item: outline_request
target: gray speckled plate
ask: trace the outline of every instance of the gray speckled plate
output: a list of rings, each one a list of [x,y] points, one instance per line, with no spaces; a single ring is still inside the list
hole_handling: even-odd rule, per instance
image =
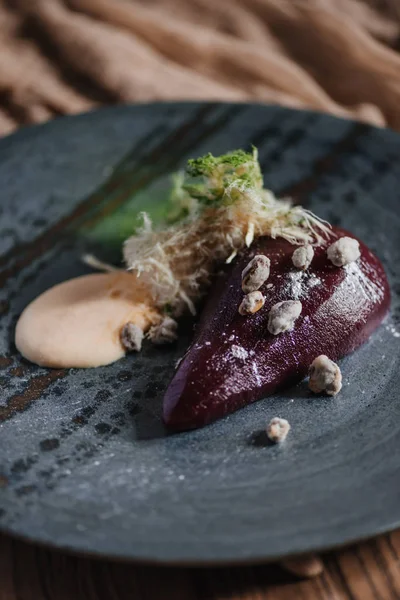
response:
[[[0,386],[0,508],[2,528],[17,535],[68,549],[141,560],[196,563],[271,559],[291,553],[324,548],[381,532],[400,525],[399,287],[400,244],[399,240],[400,138],[396,133],[313,113],[252,105],[202,104],[177,103],[113,108],[24,130],[0,141]],[[121,239],[132,230],[135,212],[146,208],[156,220],[163,212],[162,198],[168,185],[168,173],[183,165],[188,157],[210,151],[218,153],[253,143],[258,146],[266,184],[279,194],[291,194],[321,216],[354,232],[365,240],[385,263],[393,291],[392,314],[364,347],[341,362],[345,385],[337,399],[310,398],[304,385],[256,403],[204,429],[177,435],[166,435],[160,420],[160,401],[176,362],[190,338],[191,323],[181,326],[186,332],[177,346],[162,350],[146,347],[140,356],[130,356],[113,365],[95,370],[46,370],[27,363],[17,353],[12,339],[17,317],[30,300],[53,284],[88,271],[79,261],[82,251],[93,250],[105,260],[117,260]],[[283,447],[266,446],[260,432],[267,420],[276,415],[290,419],[292,432]]]

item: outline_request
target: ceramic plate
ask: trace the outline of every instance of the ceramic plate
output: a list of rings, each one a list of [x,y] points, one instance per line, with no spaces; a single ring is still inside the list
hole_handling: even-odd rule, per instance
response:
[[[83,116],[60,119],[40,127],[28,128],[0,141],[0,386],[1,523],[5,531],[37,541],[73,550],[146,561],[202,563],[269,560],[292,553],[327,548],[400,526],[400,419],[399,378],[400,316],[399,244],[400,137],[393,132],[313,113],[259,105],[171,103],[109,108]],[[188,158],[210,151],[217,153],[257,145],[266,184],[281,196],[290,195],[321,216],[361,237],[383,261],[390,280],[393,298],[391,314],[367,344],[341,362],[345,386],[337,398],[311,398],[304,384],[260,401],[201,430],[167,436],[160,419],[162,397],[178,358],[182,355],[193,331],[190,320],[182,325],[183,334],[177,346],[162,349],[146,346],[139,356],[129,356],[111,366],[90,370],[46,370],[23,361],[12,343],[17,316],[32,299],[52,285],[88,271],[79,258],[87,250],[108,261],[120,261],[120,243],[132,230],[137,212],[147,209],[155,220],[162,217],[170,173],[183,166]],[[266,446],[263,432],[266,422],[275,415],[288,418],[293,428],[284,446]]]

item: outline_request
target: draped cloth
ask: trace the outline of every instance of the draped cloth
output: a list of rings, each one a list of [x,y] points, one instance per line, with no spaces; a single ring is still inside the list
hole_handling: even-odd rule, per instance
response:
[[[8,134],[22,124],[43,122],[61,114],[83,112],[105,104],[163,100],[194,99],[272,103],[301,108],[309,108],[400,130],[400,6],[398,0],[0,0],[0,135]]]

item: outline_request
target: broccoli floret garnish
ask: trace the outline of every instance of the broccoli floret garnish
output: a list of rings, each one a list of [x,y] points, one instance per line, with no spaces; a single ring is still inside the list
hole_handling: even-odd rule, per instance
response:
[[[208,153],[202,157],[188,160],[188,163],[186,171],[190,176],[197,177],[202,175],[208,177],[212,176],[216,169],[222,166],[225,171],[234,171],[240,166],[257,161],[257,152],[254,147],[253,153],[246,152],[240,149],[215,157],[210,153]]]
[[[191,197],[195,198],[201,203],[208,205],[234,202],[237,194],[253,189],[262,189],[263,182],[258,159],[257,149],[253,147],[253,151],[249,153],[242,150],[238,150],[216,157],[209,153],[202,157],[189,160],[186,170],[186,176],[183,187]]]

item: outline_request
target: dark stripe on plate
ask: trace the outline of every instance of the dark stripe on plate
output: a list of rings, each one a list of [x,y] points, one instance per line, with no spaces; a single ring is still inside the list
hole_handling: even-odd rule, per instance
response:
[[[370,130],[370,126],[362,123],[355,123],[350,129],[347,134],[336,143],[328,153],[316,161],[313,167],[311,175],[279,191],[279,196],[290,196],[295,203],[299,203],[303,200],[304,196],[311,193],[317,188],[319,178],[322,174],[326,174],[334,169],[338,161],[343,153],[351,150],[358,139]]]
[[[13,362],[13,359],[9,357],[1,356],[0,357],[0,369],[5,369],[10,366]]]
[[[32,260],[40,256],[51,247],[61,242],[61,233],[72,226],[79,227],[88,219],[87,213],[92,209],[99,210],[99,205],[103,199],[105,204],[97,218],[102,218],[107,214],[123,204],[132,193],[147,185],[156,177],[171,170],[189,149],[202,141],[228,123],[233,117],[238,115],[246,107],[238,105],[231,105],[218,120],[207,127],[205,126],[195,139],[191,139],[183,146],[186,135],[195,131],[203,124],[204,118],[215,110],[216,104],[211,104],[202,107],[191,120],[183,125],[162,141],[160,145],[146,156],[140,164],[141,169],[145,166],[152,166],[154,162],[164,155],[168,155],[169,160],[165,163],[158,162],[158,170],[148,171],[134,185],[131,173],[120,179],[113,175],[100,191],[95,193],[85,200],[69,214],[32,242],[19,247],[22,256],[11,266],[0,274],[0,287],[4,286],[7,280],[22,268],[30,264]],[[107,197],[113,188],[120,189],[121,183],[128,184],[123,194],[119,193],[117,197],[107,202]],[[174,150],[178,149],[179,153],[175,154],[171,152],[172,143],[175,145]],[[135,179],[138,174],[134,173]]]
[[[309,133],[308,129],[320,119],[320,115],[304,113],[304,116],[299,123],[299,118],[298,116],[295,122],[295,127],[288,130],[285,134],[281,134],[278,147],[272,150],[270,154],[262,158],[261,163],[262,170],[267,169],[268,165],[268,162],[277,162],[282,156],[286,150],[293,150],[293,148],[299,146],[304,139],[308,137]]]
[[[166,139],[162,147],[158,148],[156,156],[152,156],[151,161],[158,160],[157,166],[151,171],[143,174],[140,179],[133,184],[132,177],[128,177],[127,182],[121,180],[124,185],[115,198],[105,200],[104,208],[97,213],[88,221],[86,215],[85,222],[80,224],[80,226],[91,227],[123,205],[132,195],[147,186],[155,179],[174,170],[177,166],[182,157],[199,144],[223,127],[243,110],[242,106],[238,105],[225,112],[216,122],[207,127],[193,139],[188,139],[186,143],[179,148],[179,155],[175,155],[170,152],[170,148],[175,146],[183,139],[180,133],[176,139],[175,131]]]
[[[62,227],[66,226],[64,222],[74,218],[74,214],[82,208],[88,202],[95,204],[98,200],[97,195],[102,191],[102,195],[98,198],[101,200],[103,195],[111,192],[116,185],[112,176],[93,193],[89,195],[86,199],[76,206],[71,213],[63,217],[48,230],[41,234],[34,240],[25,244],[19,244],[14,246],[0,257],[0,266],[4,266],[11,260],[16,258],[19,254],[27,250],[30,246],[40,242],[40,240],[58,226]],[[124,156],[120,162],[114,167],[114,173],[124,169],[129,164],[131,169],[134,162],[132,158],[140,156],[150,145],[162,132],[166,128],[159,126],[145,133],[137,142],[128,154]]]
[[[280,115],[274,114],[272,116],[272,122],[267,122],[269,123],[256,131],[258,132],[252,136],[251,140],[251,144],[258,148],[260,155],[262,152],[263,144],[271,138],[281,137],[282,133],[282,127],[289,121],[293,120],[294,122],[298,122],[298,115],[294,115],[292,111],[286,111],[279,114]],[[276,118],[279,117],[279,120]]]
[[[88,211],[102,201],[118,187],[119,183],[119,168],[124,169],[134,158],[139,156],[139,162],[152,160],[152,154],[158,150],[156,149],[140,158],[144,147],[146,150],[148,145],[153,139],[158,127],[144,135],[135,145],[116,167],[115,172],[101,187],[82,201],[69,213],[31,242],[19,245],[9,252],[8,260],[15,258],[22,253],[23,257],[19,259],[21,263],[26,264],[26,260],[40,255],[49,247],[55,243],[55,239],[57,234],[70,227]],[[206,106],[196,113],[191,120],[182,124],[178,131],[182,130],[185,131],[190,126],[200,122],[209,111],[210,107]],[[3,271],[0,275],[0,285],[3,285],[8,276],[7,271]],[[165,144],[163,139],[161,145]],[[15,267],[11,270],[15,272]]]
[[[7,402],[6,406],[0,406],[0,422],[3,422],[13,416],[16,412],[20,412],[24,410],[35,400],[40,398],[45,390],[54,382],[64,378],[68,372],[66,369],[59,369],[55,370],[52,370],[45,374],[35,377],[30,380],[28,385],[22,392],[11,397]]]

